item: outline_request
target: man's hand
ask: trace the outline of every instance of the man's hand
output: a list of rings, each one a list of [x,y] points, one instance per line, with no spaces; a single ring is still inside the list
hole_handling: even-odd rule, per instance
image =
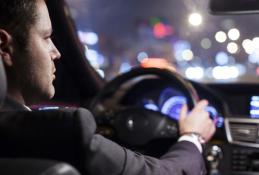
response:
[[[189,133],[194,132],[200,134],[205,141],[206,143],[212,137],[215,131],[215,125],[213,121],[213,120],[210,119],[209,114],[206,110],[206,108],[208,104],[207,100],[201,100],[193,109],[189,114],[186,103],[182,108],[181,110],[179,122],[180,134],[181,135],[185,133]]]

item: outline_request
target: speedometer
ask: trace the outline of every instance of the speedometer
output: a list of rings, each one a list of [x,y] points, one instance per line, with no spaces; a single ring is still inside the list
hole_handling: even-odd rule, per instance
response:
[[[167,115],[174,119],[178,120],[180,115],[180,111],[184,103],[185,105],[186,101],[186,98],[182,96],[175,96],[171,97],[165,101],[161,108],[161,111],[162,113]]]
[[[158,111],[175,120],[179,120],[180,114],[181,109],[183,105],[187,103],[187,100],[185,96],[179,91],[173,88],[169,87],[168,87],[161,90],[158,96],[150,96],[143,99],[142,100],[142,105],[147,109],[155,111]],[[215,124],[218,128],[222,127],[224,123],[224,119],[214,106],[210,104],[211,105],[208,105],[206,109],[209,113],[211,118],[215,123]]]

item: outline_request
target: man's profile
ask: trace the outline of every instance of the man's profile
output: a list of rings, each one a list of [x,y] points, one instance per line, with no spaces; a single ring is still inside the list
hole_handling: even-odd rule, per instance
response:
[[[8,95],[6,103],[2,110],[29,110],[27,106],[43,100],[51,99],[55,93],[53,82],[55,78],[55,68],[54,61],[59,59],[61,55],[53,43],[51,38],[52,32],[52,27],[47,7],[44,0],[0,0],[0,40],[2,41],[0,45],[0,54],[2,58],[7,76],[8,90]],[[179,123],[181,136],[178,142],[164,155],[159,159],[139,154],[122,147],[111,141],[97,134],[92,134],[90,143],[86,147],[91,150],[94,154],[90,160],[86,165],[89,169],[90,174],[105,174],[106,172],[102,170],[102,166],[110,167],[112,174],[137,175],[169,175],[189,174],[196,175],[204,173],[204,164],[201,154],[202,150],[200,137],[206,142],[210,139],[215,131],[215,126],[205,109],[208,103],[205,99],[197,104],[195,108],[188,114],[186,105],[182,108]],[[117,152],[116,156],[112,155]]]
[[[31,104],[39,100],[52,98],[54,96],[55,90],[52,83],[55,78],[55,71],[54,60],[59,58],[60,54],[52,42],[51,38],[52,32],[52,26],[48,15],[47,8],[44,1],[37,1],[37,5],[33,1],[25,3],[27,9],[33,12],[31,14],[5,14],[5,18],[0,17],[1,22],[1,31],[0,33],[2,41],[1,50],[3,54],[2,57],[6,67],[8,83],[8,94],[21,104]],[[12,1],[1,1],[1,11],[4,11],[5,6],[20,6],[25,2],[22,0],[12,4]],[[36,7],[40,5],[40,8]]]

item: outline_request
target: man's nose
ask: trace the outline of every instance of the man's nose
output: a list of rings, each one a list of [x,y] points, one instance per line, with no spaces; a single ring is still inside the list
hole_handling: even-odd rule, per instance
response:
[[[61,54],[54,44],[53,45],[52,58],[53,60],[60,59],[61,55]]]
[[[60,59],[61,55],[61,54],[57,48],[55,46],[55,51],[56,55],[55,53],[55,59]]]

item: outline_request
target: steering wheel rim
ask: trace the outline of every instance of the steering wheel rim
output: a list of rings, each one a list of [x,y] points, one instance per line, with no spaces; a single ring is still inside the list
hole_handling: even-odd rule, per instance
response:
[[[112,120],[109,121],[109,124],[113,125],[114,129],[122,131],[117,135],[118,139],[127,144],[135,146],[139,145],[143,145],[147,143],[151,140],[155,138],[163,137],[163,135],[153,132],[152,131],[156,130],[160,133],[164,133],[165,129],[163,127],[169,128],[160,123],[167,123],[173,130],[170,131],[172,136],[178,137],[178,130],[179,129],[175,130],[177,121],[173,121],[167,117],[163,117],[163,114],[159,114],[154,111],[152,112],[149,110],[144,109],[140,110],[134,109],[131,112],[128,108],[126,111],[120,111],[116,113]],[[170,71],[166,69],[150,68],[135,68],[128,72],[120,75],[109,82],[106,85],[100,93],[96,97],[93,101],[91,105],[91,109],[95,115],[95,109],[97,104],[103,99],[115,93],[118,88],[126,82],[131,80],[139,76],[154,75],[167,80],[171,83],[175,83],[187,99],[187,104],[190,110],[195,105],[198,100],[198,96],[195,90],[192,85],[178,74]],[[137,134],[139,132],[147,134],[143,137]],[[131,127],[132,122],[136,123],[136,127],[134,128]],[[157,126],[150,126],[155,122]],[[150,131],[148,136],[146,130]],[[169,135],[163,134],[167,137]],[[96,116],[97,118],[101,116]],[[160,124],[162,126],[158,126]]]

